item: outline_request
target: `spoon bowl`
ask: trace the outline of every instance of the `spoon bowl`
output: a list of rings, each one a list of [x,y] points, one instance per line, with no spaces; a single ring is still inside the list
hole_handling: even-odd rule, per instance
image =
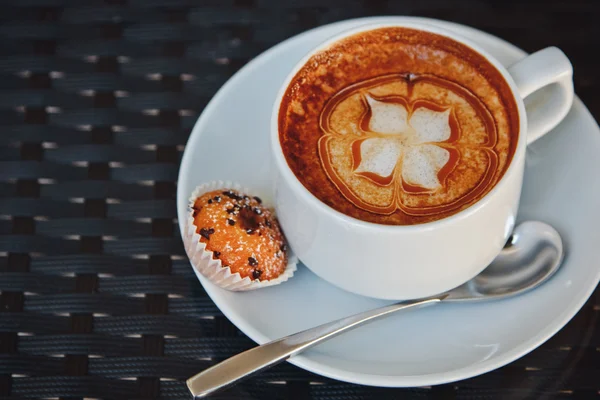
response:
[[[490,265],[474,278],[462,285],[449,291],[443,301],[470,301],[482,299],[495,299],[515,295],[535,288],[543,283],[555,274],[562,263],[564,256],[564,251],[561,236],[552,226],[538,221],[526,221],[517,226],[503,249]]]
[[[347,331],[398,312],[428,306],[442,302],[454,301],[458,302],[495,300],[515,296],[534,289],[548,280],[559,270],[564,255],[562,239],[557,231],[550,225],[537,221],[526,221],[517,226],[506,245],[492,263],[475,277],[461,286],[441,294],[427,298],[396,303],[367,311],[331,322],[282,338],[246,351],[230,358],[188,379],[186,383],[194,399],[199,399],[232,385],[241,380],[284,361],[316,345]]]

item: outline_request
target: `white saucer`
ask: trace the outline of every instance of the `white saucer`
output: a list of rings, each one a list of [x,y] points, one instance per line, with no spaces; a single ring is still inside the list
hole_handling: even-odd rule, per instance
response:
[[[600,168],[600,129],[581,101],[577,98],[570,113],[560,126],[530,147],[520,212],[520,219],[538,219],[554,225],[563,235],[568,253],[564,265],[555,278],[533,292],[510,300],[479,304],[446,304],[391,317],[336,338],[292,359],[293,364],[318,374],[345,381],[376,386],[421,386],[445,383],[478,375],[502,366],[528,353],[552,336],[572,318],[592,293],[600,278],[599,244],[600,240],[599,217],[600,183],[596,176]],[[351,20],[320,27],[292,38],[270,49],[249,63],[224,85],[206,108],[193,129],[182,160],[177,197],[179,221],[183,220],[188,196],[197,184],[218,179],[235,181],[263,192],[266,200],[271,198],[269,138],[269,120],[273,102],[280,84],[297,61],[313,47],[329,37],[354,26],[380,20],[414,21],[415,18],[386,17]],[[246,293],[234,293],[216,287],[202,277],[198,277],[213,301],[234,324],[256,342],[261,343],[386,303],[345,292],[319,279],[305,267],[300,267],[295,277],[279,286]],[[505,64],[510,64],[526,54],[510,44],[483,32],[455,24],[419,18],[419,20],[454,30],[478,43]]]

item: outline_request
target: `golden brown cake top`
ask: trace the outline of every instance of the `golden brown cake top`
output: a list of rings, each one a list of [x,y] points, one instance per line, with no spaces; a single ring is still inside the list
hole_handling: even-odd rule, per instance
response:
[[[193,211],[194,223],[197,232],[201,237],[200,241],[206,244],[207,250],[212,251],[214,258],[221,260],[223,266],[231,268],[232,273],[240,273],[242,278],[247,277],[264,281],[276,278],[284,271],[287,265],[287,247],[284,236],[274,215],[267,207],[263,206],[260,198],[247,196],[235,190],[226,189],[212,191],[204,194],[194,202]]]

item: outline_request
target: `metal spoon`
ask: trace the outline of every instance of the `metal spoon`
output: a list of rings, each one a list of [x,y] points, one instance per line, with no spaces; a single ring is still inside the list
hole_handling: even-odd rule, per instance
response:
[[[254,348],[234,356],[188,379],[186,383],[194,399],[199,399],[232,385],[245,378],[278,364],[299,353],[342,333],[399,311],[422,307],[442,302],[456,302],[479,301],[504,298],[516,295],[532,289],[547,281],[559,268],[563,259],[563,245],[560,235],[552,226],[536,221],[526,221],[517,226],[505,247],[492,263],[478,275],[463,285],[442,294],[423,299],[400,302],[330,322],[271,342]]]

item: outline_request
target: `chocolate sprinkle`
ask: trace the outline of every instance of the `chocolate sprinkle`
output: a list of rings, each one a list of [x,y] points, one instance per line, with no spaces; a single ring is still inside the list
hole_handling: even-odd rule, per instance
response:
[[[256,231],[253,229],[248,229],[247,228],[246,233],[251,235],[252,234]]]
[[[258,261],[253,257],[248,257],[248,264],[251,266],[256,266],[258,265]]]
[[[230,226],[231,224],[231,226],[235,225],[235,221],[231,219],[228,219],[227,221]]]
[[[256,196],[252,197],[260,204],[262,203],[262,201],[260,197]]]
[[[280,249],[282,252],[286,252],[287,250],[287,246],[286,244],[282,244],[280,247]]]
[[[217,258],[221,255],[221,252],[217,251],[213,251],[214,256]]]
[[[208,240],[210,240],[210,235],[214,234],[215,230],[212,228],[201,228],[199,232],[201,236]]]
[[[256,269],[255,268],[252,272],[252,275],[253,279],[259,279],[262,274],[262,270]]]
[[[238,195],[234,192],[231,190],[226,191],[222,192],[222,194],[234,200],[241,200],[242,198],[242,197]]]
[[[262,210],[260,208],[256,207],[253,210],[255,214],[260,215],[262,214]]]
[[[246,230],[250,234],[260,227],[260,217],[252,211],[252,207],[244,206],[239,213],[239,219],[238,221],[241,225],[242,229]]]
[[[265,221],[264,222],[267,227],[271,228],[272,226],[271,221],[269,219],[265,219]]]
[[[235,208],[231,207],[233,208],[230,208],[226,209],[226,212],[229,214],[235,213],[236,209],[235,211]]]
[[[221,197],[217,195],[217,196],[214,197],[214,199],[216,202],[220,202],[221,201]]]
[[[211,199],[209,199],[208,202],[208,204],[212,204],[213,200]]]

